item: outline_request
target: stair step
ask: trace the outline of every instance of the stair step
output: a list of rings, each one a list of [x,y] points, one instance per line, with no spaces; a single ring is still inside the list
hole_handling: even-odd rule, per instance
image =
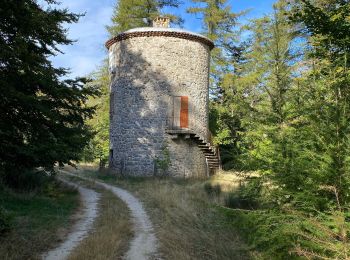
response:
[[[207,142],[207,140],[201,139],[203,138],[192,131],[184,131],[167,129],[167,133],[171,135],[172,135],[172,139],[175,139],[179,137],[179,135],[186,137],[184,138],[186,139],[190,139],[197,144],[198,148],[201,150],[207,160],[208,166],[211,169],[215,169],[220,168],[220,160],[217,154],[217,150],[216,149],[212,144]]]
[[[212,151],[212,147],[208,145],[198,145],[199,148],[211,149]]]

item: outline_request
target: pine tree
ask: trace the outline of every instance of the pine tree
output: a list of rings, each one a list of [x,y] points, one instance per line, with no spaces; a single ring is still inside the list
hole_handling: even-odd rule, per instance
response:
[[[308,158],[317,162],[319,167],[309,171],[313,185],[317,187],[315,194],[325,197],[325,192],[321,187],[332,187],[337,190],[338,198],[328,192],[328,197],[336,204],[346,205],[350,200],[350,166],[349,162],[350,114],[350,72],[349,68],[350,46],[350,2],[341,0],[307,1],[296,1],[293,19],[302,25],[303,31],[309,36],[310,48],[308,55],[312,65],[307,77],[308,90],[305,94],[309,102],[305,105],[306,116],[309,121],[312,134],[309,139],[313,140],[313,145],[308,147],[308,152],[315,156]]]
[[[225,93],[231,86],[236,65],[241,62],[241,54],[244,48],[239,42],[240,35],[237,22],[238,17],[244,13],[238,14],[233,13],[226,0],[192,0],[195,6],[188,9],[188,12],[201,17],[203,26],[203,34],[205,35],[215,43],[215,47],[212,51],[211,56],[210,79],[210,129],[213,133],[215,143],[220,145],[222,162],[225,168],[231,168],[235,162],[234,159],[238,153],[237,140],[238,132],[240,129],[240,119],[238,114],[233,113],[228,100],[229,93]]]
[[[84,122],[88,118],[92,116],[94,109],[87,107],[86,102],[89,97],[97,93],[93,88],[85,86],[86,80],[82,79],[70,80],[72,79],[61,80],[68,72],[63,68],[54,68],[48,57],[54,55],[59,52],[58,45],[72,44],[71,40],[67,39],[66,31],[63,27],[63,23],[74,23],[78,21],[79,15],[71,13],[65,9],[59,9],[51,4],[57,3],[53,1],[45,1],[49,7],[45,8],[33,0],[23,0],[19,1],[5,0],[1,3],[0,14],[1,20],[0,27],[0,92],[0,173],[15,178],[18,172],[40,166],[52,169],[55,163],[63,164],[80,159],[80,152],[89,140],[92,134]]]
[[[93,97],[89,99],[88,104],[92,106],[96,107],[96,113],[94,117],[88,120],[87,119],[87,124],[91,126],[95,133],[94,137],[90,141],[88,146],[84,149],[83,154],[83,159],[88,162],[92,162],[98,159],[100,168],[104,168],[108,160],[109,150],[109,112],[110,96],[109,92],[110,78],[108,68],[108,62],[109,61],[105,60],[102,66],[98,70],[90,74],[92,80],[89,84],[97,87],[101,90],[101,95],[97,97]]]
[[[231,6],[227,5],[227,0],[193,0],[191,1],[197,5],[194,7],[187,8],[187,12],[200,16],[203,24],[203,34],[213,41],[216,47],[211,54],[211,69],[210,73],[211,79],[210,89],[212,99],[220,99],[224,91],[221,86],[224,76],[233,71],[232,63],[239,57],[240,50],[240,46],[237,45],[239,35],[236,31],[237,19],[241,14],[236,14],[231,11]]]
[[[289,23],[286,15],[288,6],[286,1],[281,0],[274,5],[273,14],[254,20],[251,26],[252,39],[244,55],[244,61],[234,77],[234,81],[231,93],[231,103],[235,110],[241,114],[241,139],[239,140],[242,154],[240,159],[241,165],[253,169],[258,169],[273,173],[282,186],[289,185],[295,187],[300,183],[299,175],[294,173],[300,170],[295,162],[298,155],[298,145],[295,141],[298,135],[299,117],[296,101],[299,94],[297,90],[296,77],[300,56],[298,41],[298,35],[294,26]]]
[[[147,27],[151,26],[154,18],[160,15],[163,8],[166,7],[179,7],[180,2],[176,0],[119,0],[114,8],[114,12],[112,18],[112,25],[107,27],[107,29],[111,35],[116,35],[126,30],[138,27]],[[178,17],[170,14],[163,14],[170,17],[174,23],[181,24],[183,20]]]

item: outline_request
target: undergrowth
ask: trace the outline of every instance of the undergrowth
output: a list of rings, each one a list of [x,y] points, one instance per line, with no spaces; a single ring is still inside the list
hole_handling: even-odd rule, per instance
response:
[[[79,197],[77,191],[56,181],[50,181],[40,188],[38,187],[28,192],[22,192],[4,187],[0,191],[0,228],[3,232],[0,232],[0,253],[1,259],[36,259],[44,252],[53,245],[57,243],[65,232],[63,227],[69,227],[72,221],[71,217],[79,205]]]
[[[346,260],[350,259],[350,216],[349,209],[342,208],[338,205],[323,212],[310,207],[305,206],[301,207],[301,202],[295,203],[288,195],[283,198],[275,198],[276,194],[283,195],[271,190],[268,191],[261,189],[250,190],[256,184],[248,183],[238,189],[227,194],[223,211],[233,225],[245,239],[247,243],[260,252],[261,252],[265,259],[329,259]]]
[[[211,187],[205,182],[198,180],[166,178],[123,178],[115,175],[103,173],[103,174],[92,171],[84,171],[83,174],[96,178],[117,186],[122,187],[130,191],[143,202],[154,226],[159,242],[159,248],[161,259],[201,260],[208,259],[250,259],[253,254],[253,250],[250,251],[241,240],[235,229],[212,201],[222,193],[221,188],[218,184]],[[211,195],[209,201],[207,193]]]

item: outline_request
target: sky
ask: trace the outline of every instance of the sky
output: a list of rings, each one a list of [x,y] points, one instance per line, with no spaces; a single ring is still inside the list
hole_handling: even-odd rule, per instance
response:
[[[70,71],[69,77],[72,78],[82,76],[86,76],[90,73],[98,68],[101,64],[103,59],[107,57],[107,51],[103,45],[108,39],[108,35],[105,26],[110,24],[111,17],[116,0],[60,0],[62,8],[68,8],[71,12],[78,13],[85,13],[84,17],[80,18],[79,22],[75,24],[71,24],[67,27],[69,38],[75,40],[74,45],[62,46],[59,48],[63,53],[51,58],[54,66],[68,68]],[[250,9],[250,11],[243,19],[243,21],[269,13],[275,0],[230,0],[228,1],[234,12],[240,12],[244,10]],[[185,19],[183,28],[190,31],[200,33],[202,29],[199,19],[193,15],[187,14],[183,11],[190,5],[190,0],[182,0],[183,4],[181,9],[175,11]]]

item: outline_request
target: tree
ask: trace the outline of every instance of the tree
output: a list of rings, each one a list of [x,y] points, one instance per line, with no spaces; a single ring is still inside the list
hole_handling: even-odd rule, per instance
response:
[[[112,25],[107,27],[108,32],[112,35],[116,35],[126,30],[138,27],[147,27],[151,26],[153,19],[161,14],[162,8],[167,7],[173,7],[177,8],[181,3],[177,0],[120,0],[116,4],[112,18]],[[169,16],[174,23],[179,24],[183,22],[179,17],[169,14],[163,14]]]
[[[190,13],[201,16],[204,30],[203,33],[205,35],[214,42],[216,48],[212,51],[211,58],[211,68],[210,73],[211,79],[210,92],[212,99],[220,99],[224,91],[221,85],[225,75],[232,72],[234,68],[232,66],[235,59],[239,58],[240,50],[240,46],[236,45],[240,34],[236,33],[237,19],[241,14],[236,14],[231,11],[231,7],[227,4],[227,0],[192,0],[193,3],[198,4],[194,7],[191,7],[186,10]]]
[[[305,107],[312,132],[311,136],[314,141],[314,145],[308,148],[309,153],[318,155],[308,159],[318,161],[319,167],[310,172],[314,186],[318,187],[317,193],[321,196],[325,196],[325,192],[321,187],[333,187],[337,193],[337,198],[332,194],[327,194],[335,206],[338,202],[344,207],[350,200],[350,166],[349,162],[350,114],[350,72],[349,68],[350,44],[350,1],[338,0],[310,1],[304,0],[295,2],[293,20],[301,25],[303,32],[309,36],[310,48],[308,55],[312,65],[307,77],[308,90],[305,94],[309,101]]]
[[[96,112],[93,118],[87,120],[87,124],[93,129],[95,133],[94,137],[90,140],[89,144],[85,148],[83,154],[83,158],[85,161],[92,162],[98,159],[99,161],[100,168],[104,167],[108,160],[109,152],[109,111],[110,107],[109,92],[110,79],[108,69],[108,62],[105,60],[102,66],[96,71],[91,74],[92,81],[88,84],[98,87],[102,94],[97,97],[91,97],[88,101],[89,106],[96,107]]]
[[[19,1],[5,0],[1,2],[0,16],[2,20],[0,27],[0,112],[1,116],[0,125],[0,174],[7,173],[14,177],[17,172],[36,167],[44,167],[51,170],[56,163],[63,164],[80,159],[80,152],[92,136],[92,132],[84,121],[92,116],[94,109],[85,105],[89,97],[99,93],[92,87],[87,87],[85,79],[62,79],[67,73],[66,69],[53,67],[49,57],[59,52],[58,45],[72,44],[71,40],[67,39],[66,31],[63,27],[63,23],[73,23],[78,21],[80,15],[74,14],[65,9],[59,9],[55,7],[56,1],[46,0],[47,7],[43,7],[34,0],[23,0]]]
[[[295,86],[294,81],[299,58],[296,43],[297,34],[294,26],[289,23],[286,15],[287,7],[286,1],[279,1],[274,6],[273,14],[265,17],[254,20],[251,28],[253,35],[252,41],[245,55],[247,61],[242,67],[243,72],[237,77],[235,82],[238,89],[241,89],[235,97],[234,102],[241,103],[237,98],[246,102],[249,108],[246,118],[242,119],[245,130],[246,128],[245,137],[246,154],[252,159],[258,168],[268,170],[272,170],[273,172],[286,175],[289,168],[288,164],[293,157],[293,139],[290,135],[294,133],[296,115],[293,95],[298,93],[294,91]]]
[[[227,90],[231,87],[233,76],[235,72],[237,64],[241,62],[241,55],[244,48],[244,44],[240,44],[240,33],[237,27],[238,25],[237,20],[244,12],[239,14],[233,13],[226,0],[192,0],[195,6],[188,9],[187,12],[200,16],[202,20],[204,34],[215,43],[215,47],[212,51],[211,55],[210,78],[210,124],[210,129],[213,133],[215,143],[220,145],[221,154],[221,158],[224,168],[232,168],[235,163],[234,159],[238,153],[237,140],[238,132],[240,128],[240,119],[238,114],[233,113],[229,103]]]

